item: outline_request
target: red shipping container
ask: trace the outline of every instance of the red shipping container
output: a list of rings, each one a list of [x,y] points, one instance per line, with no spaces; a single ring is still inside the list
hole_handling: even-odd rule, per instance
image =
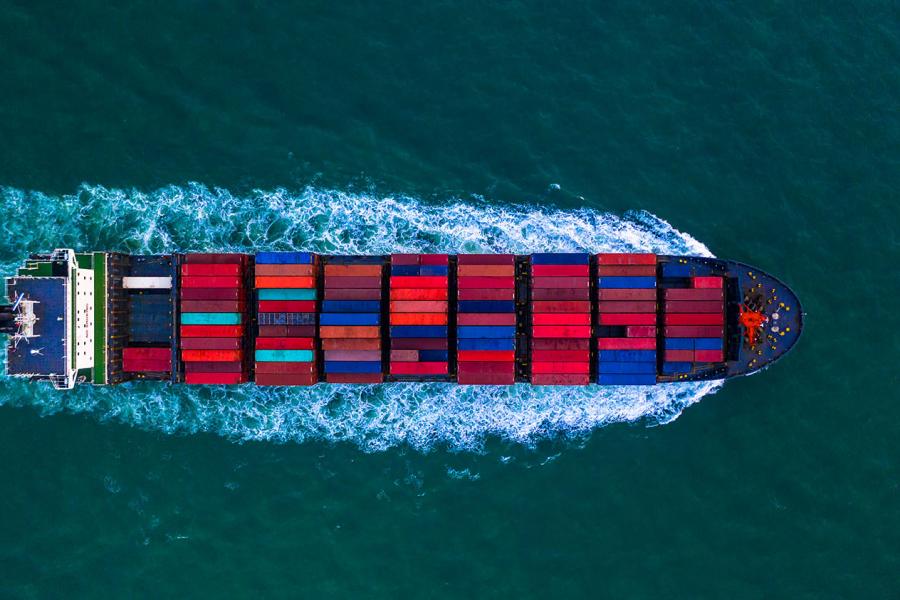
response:
[[[326,289],[324,292],[324,300],[381,300],[383,291],[379,288],[359,289]]]
[[[316,279],[313,277],[297,277],[269,276],[261,276],[257,275],[255,279],[255,287],[259,289],[307,289],[316,287]]]
[[[535,301],[531,303],[532,313],[589,313],[591,310],[591,301]]]
[[[229,362],[240,361],[242,358],[242,350],[182,350],[181,355],[181,359],[186,362],[194,361],[213,362]]]
[[[380,350],[381,346],[381,342],[380,338],[372,339],[342,339],[337,338],[333,339],[321,339],[322,349],[326,351],[335,350]]]
[[[261,373],[274,374],[282,373],[297,374],[313,374],[317,373],[317,366],[315,362],[278,362],[260,361],[255,363],[255,371],[257,375]]]
[[[237,253],[192,253],[184,255],[184,262],[190,264],[196,264],[200,263],[211,264],[230,264],[234,263],[245,264],[248,262],[248,255]]]
[[[664,315],[665,325],[720,325],[724,324],[724,314],[720,312],[716,313],[703,313],[699,314],[685,313],[668,313]]]
[[[508,300],[515,300],[515,289],[458,289],[458,300],[489,300],[493,301]]]
[[[722,350],[694,350],[694,357],[696,362],[724,362],[724,354]]]
[[[598,304],[599,313],[656,313],[656,303],[648,301],[600,301]]]
[[[448,285],[448,277],[442,276],[390,276],[390,288],[426,289],[433,288],[446,288]]]
[[[498,362],[513,362],[515,359],[515,352],[513,351],[465,350],[460,350],[457,354],[457,360],[461,362],[487,361]]]
[[[390,325],[448,325],[448,315],[445,313],[394,313],[390,315]]]
[[[587,385],[590,383],[589,374],[548,373],[534,373],[531,378],[532,385]]]
[[[376,288],[380,289],[382,285],[382,277],[357,276],[335,277],[326,275],[325,280],[325,288],[340,289],[371,289]]]
[[[238,277],[241,273],[242,265],[238,264],[181,264],[181,274],[184,276],[231,276]]]
[[[335,373],[326,375],[326,381],[330,383],[359,384],[369,384],[380,383],[384,380],[382,374],[358,373]]]
[[[605,326],[638,325],[656,325],[657,316],[655,312],[651,313],[640,313],[636,314],[620,313],[603,313],[598,316],[598,321],[600,325]]]
[[[457,383],[461,385],[513,385],[515,382],[515,373],[511,370],[507,373],[458,373]]]
[[[246,313],[246,303],[242,301],[222,300],[183,300],[180,305],[180,309],[182,313],[193,312],[209,312],[214,313],[218,312],[241,313]]]
[[[325,266],[324,271],[326,278],[350,276],[351,277],[376,277],[380,279],[383,273],[383,265],[349,265],[329,264]]]
[[[516,325],[516,315],[513,313],[457,313],[457,324],[461,326],[512,326]]]
[[[587,361],[581,362],[541,362],[533,361],[531,365],[531,373],[572,373],[589,374],[590,366]]]
[[[424,266],[442,266],[449,265],[449,254],[422,254],[420,257],[420,264]]]
[[[515,285],[514,277],[481,277],[467,276],[458,279],[457,284],[459,289],[513,289]]]
[[[180,348],[187,350],[236,350],[242,347],[242,338],[233,337],[231,338],[201,338],[184,338],[180,339],[179,344]]]
[[[532,351],[545,350],[589,350],[590,346],[590,340],[582,338],[540,338],[531,340],[531,345]]]
[[[626,336],[631,338],[650,337],[655,337],[657,333],[657,328],[654,326],[648,326],[642,325],[640,326],[628,326],[626,329]]]
[[[390,300],[448,300],[448,288],[415,289],[394,288],[390,290]]]
[[[212,276],[208,277],[181,277],[181,288],[238,288],[242,286],[242,280],[237,277],[219,277]]]
[[[448,362],[390,362],[390,373],[393,375],[448,375]]]
[[[694,362],[694,350],[666,350],[664,354],[664,358],[666,362]]]
[[[448,340],[445,338],[391,338],[391,349],[444,350],[448,350]]]
[[[319,330],[319,337],[324,338],[380,338],[380,326],[321,326]]]
[[[590,280],[586,277],[533,277],[531,281],[532,289],[551,288],[576,289],[583,288],[588,289],[590,285]]]
[[[420,254],[391,254],[390,261],[391,265],[420,265],[421,256]]]
[[[317,272],[316,265],[302,264],[257,264],[255,267],[255,276],[278,277],[315,277]]]
[[[602,301],[656,301],[657,297],[657,289],[598,289],[598,298]]]
[[[532,265],[530,274],[534,277],[589,277],[589,265]]]
[[[184,362],[184,369],[186,373],[241,373],[245,371],[245,367],[242,361],[222,362],[200,361],[198,362]]]
[[[291,326],[269,325],[258,325],[259,337],[316,337],[316,327],[313,325],[297,325]]]
[[[724,306],[722,302],[710,301],[665,301],[665,312],[670,313],[720,313],[724,311]]]
[[[602,253],[597,255],[598,264],[603,265],[655,265],[657,262],[657,255],[648,253]]]
[[[491,362],[483,361],[467,362],[458,362],[458,372],[460,375],[477,374],[502,374],[506,373],[511,374],[515,373],[515,362]]]
[[[242,326],[218,325],[181,325],[180,332],[181,337],[199,337],[203,338],[216,337],[241,337],[244,330]]]
[[[185,383],[190,384],[234,384],[245,383],[248,381],[246,375],[242,373],[185,373]]]
[[[313,373],[309,374],[295,374],[283,373],[279,374],[257,373],[255,377],[255,384],[261,386],[305,386],[314,385],[318,380],[317,374]]]
[[[724,334],[724,328],[721,326],[666,326],[664,329],[665,337],[689,337],[694,338],[698,337],[713,338],[721,338]]]
[[[316,311],[316,301],[284,301],[280,300],[276,301],[262,300],[258,304],[259,312],[276,312],[299,313],[310,313]]]
[[[310,337],[296,338],[284,337],[256,337],[256,349],[267,350],[314,350],[314,339]]]
[[[696,289],[719,289],[723,288],[723,277],[694,277],[692,280],[692,286]]]
[[[590,301],[590,289],[586,287],[573,289],[561,288],[533,288],[531,291],[531,299],[536,301],[555,300],[573,300]]]
[[[620,276],[629,276],[652,277],[656,276],[656,265],[601,265],[598,269],[598,273],[601,277]]]
[[[390,353],[390,361],[402,361],[404,362],[419,361],[419,350],[404,350],[392,349]]]
[[[381,350],[330,350],[324,352],[324,361],[381,361],[382,355]]]
[[[533,325],[591,325],[591,315],[587,313],[559,313],[545,314],[533,314],[532,319]]]
[[[589,361],[589,350],[532,350],[531,356],[531,360],[535,362],[585,362]]]
[[[516,268],[512,265],[458,265],[457,270],[457,274],[459,278],[470,277],[514,277]]]
[[[122,363],[122,370],[128,372],[171,372],[171,358],[165,359],[139,358],[123,358]]]
[[[205,287],[203,288],[185,288],[180,291],[181,301],[192,300],[236,301],[245,299],[246,294],[244,288],[213,288]]]
[[[652,350],[656,349],[656,338],[598,338],[598,350]]]
[[[127,347],[123,349],[123,360],[143,359],[158,360],[171,360],[171,348],[167,347],[161,348],[135,347]]]
[[[448,306],[448,302],[444,301],[390,301],[390,313],[422,313],[424,312],[439,313],[447,312]]]
[[[509,254],[460,254],[457,258],[458,265],[513,265],[515,262],[515,255]]]
[[[671,288],[664,290],[664,296],[666,300],[689,300],[693,301],[714,300],[724,300],[724,291],[721,289],[704,289],[682,288]]]
[[[591,338],[591,326],[532,326],[532,336],[536,338],[550,338],[554,337],[567,338]]]

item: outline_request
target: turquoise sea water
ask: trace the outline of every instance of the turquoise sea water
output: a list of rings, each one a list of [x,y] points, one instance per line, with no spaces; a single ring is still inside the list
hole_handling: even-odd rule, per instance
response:
[[[62,247],[158,252],[207,249],[304,248],[323,252],[611,250],[642,249],[665,253],[708,253],[752,263],[790,283],[805,304],[806,332],[795,352],[762,374],[735,382],[642,389],[539,390],[521,387],[488,391],[430,385],[316,390],[192,389],[135,385],[62,394],[8,380],[0,380],[0,534],[0,597],[210,596],[355,597],[892,598],[900,594],[900,397],[897,393],[900,189],[900,14],[891,3],[731,3],[698,1],[681,3],[308,3],[288,8],[262,3],[133,3],[127,8],[87,1],[68,7],[0,2],[0,264],[7,273],[30,252]]]

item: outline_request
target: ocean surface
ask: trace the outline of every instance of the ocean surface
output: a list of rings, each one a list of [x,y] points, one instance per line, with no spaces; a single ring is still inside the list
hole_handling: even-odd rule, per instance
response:
[[[111,597],[464,598],[900,598],[900,268],[900,8],[894,3],[571,2],[276,3],[234,2],[131,3],[121,8],[90,0],[71,5],[0,2],[0,268],[9,274],[29,253],[63,247],[141,252],[308,249],[325,253],[623,251],[713,255],[751,263],[787,281],[804,303],[806,330],[796,350],[764,373],[730,382],[627,388],[466,388],[428,383],[265,390],[250,386],[194,388],[136,384],[62,392],[0,378],[0,598]]]

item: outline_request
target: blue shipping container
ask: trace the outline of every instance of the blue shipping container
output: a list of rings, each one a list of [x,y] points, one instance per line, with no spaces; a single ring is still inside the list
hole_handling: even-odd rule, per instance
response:
[[[668,350],[694,350],[694,338],[664,338],[664,348]]]
[[[321,313],[319,322],[320,326],[369,326],[380,325],[380,313]]]
[[[312,254],[308,252],[261,252],[256,254],[255,260],[256,264],[312,264]]]
[[[390,336],[394,338],[446,338],[448,335],[448,326],[438,326],[426,325],[422,326],[414,325],[412,326],[394,326],[390,327]]]
[[[598,373],[639,373],[646,374],[651,373],[656,374],[656,362],[608,362],[600,361],[598,364]]]
[[[719,350],[723,349],[723,340],[720,338],[693,338],[695,350]]]
[[[644,276],[637,276],[633,277],[625,276],[610,276],[608,277],[602,277],[598,278],[598,286],[603,289],[638,289],[655,288],[657,284],[656,277]]]
[[[448,361],[448,356],[449,354],[447,350],[419,350],[419,362],[444,362]]]
[[[340,312],[347,313],[371,313],[380,312],[381,308],[381,304],[378,300],[372,301],[355,300],[349,301],[326,300],[322,302],[321,312],[336,313]]]
[[[382,373],[382,365],[380,361],[357,361],[353,362],[347,361],[325,361],[324,366],[325,373]]]
[[[417,265],[395,265],[391,264],[391,275],[398,276],[416,276],[420,275],[420,267]]]
[[[515,305],[514,301],[458,301],[458,312],[469,313],[508,313],[515,312]]]
[[[656,350],[599,350],[599,359],[602,361],[625,362],[652,362],[656,361]]]
[[[600,374],[598,377],[598,383],[604,385],[656,385],[656,375],[652,374]]]
[[[663,277],[690,277],[692,273],[692,268],[690,264],[667,263],[663,263],[661,266],[661,272]]]
[[[692,363],[688,362],[664,362],[662,365],[662,374],[681,374],[690,372],[692,368]]]
[[[516,330],[516,326],[460,326],[456,329],[458,338],[511,338],[515,336]]]
[[[468,338],[457,340],[457,346],[458,350],[503,350],[507,351],[515,349],[516,340],[511,338]]]
[[[589,254],[583,253],[537,253],[531,255],[531,262],[535,265],[584,265],[589,264]]]

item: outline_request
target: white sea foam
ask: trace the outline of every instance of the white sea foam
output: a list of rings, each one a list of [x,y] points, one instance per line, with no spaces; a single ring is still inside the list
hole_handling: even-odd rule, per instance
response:
[[[10,270],[29,252],[63,246],[148,253],[199,250],[245,251],[303,249],[325,253],[458,252],[650,251],[665,254],[712,255],[704,245],[651,214],[642,211],[619,216],[588,209],[564,210],[532,205],[491,204],[477,198],[431,204],[414,198],[307,188],[297,192],[282,190],[239,196],[193,183],[185,187],[169,187],[148,193],[84,185],[77,194],[61,197],[4,189],[2,195],[9,219],[1,226],[11,234],[15,223],[33,223],[35,211],[55,217],[45,220],[26,235],[8,235],[0,243],[1,262]],[[85,386],[66,394],[19,382],[9,382],[9,391],[0,397],[2,403],[36,406],[46,414],[62,410],[93,413],[97,417],[170,433],[212,432],[237,440],[269,440],[281,442],[348,441],[372,452],[404,444],[424,452],[436,447],[478,451],[491,436],[528,445],[552,438],[583,435],[598,427],[615,422],[665,423],[677,418],[686,407],[719,388],[719,382],[671,384],[648,387],[616,387],[552,388],[521,385],[500,388],[429,384],[389,384],[377,386],[317,386],[313,388],[258,388],[252,385],[202,388],[141,383],[98,389]]]

